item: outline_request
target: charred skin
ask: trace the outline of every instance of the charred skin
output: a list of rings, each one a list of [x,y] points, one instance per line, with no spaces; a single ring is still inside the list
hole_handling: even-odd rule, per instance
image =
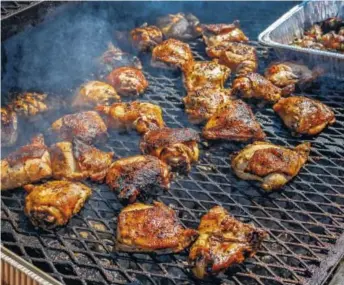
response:
[[[146,133],[143,137],[140,143],[140,148],[142,153],[152,155],[157,157],[171,167],[173,171],[182,172],[186,172],[190,171],[192,163],[198,161],[199,155],[198,143],[200,139],[198,133],[192,129],[184,128],[175,129],[169,128],[162,128],[164,129],[153,130]]]
[[[324,104],[319,101],[308,98],[301,96],[294,96],[296,97],[283,98],[279,101],[273,107],[274,111],[280,116],[286,126],[291,129],[294,134],[298,134],[315,135],[320,133],[326,126],[331,125],[335,123],[335,117],[334,113],[331,108]]]
[[[261,140],[265,138],[265,134],[255,117],[250,107],[246,103],[241,100],[231,100],[227,103],[219,107],[216,112],[212,115],[203,129],[202,134],[206,139],[212,140],[216,140],[220,139],[234,141],[242,141]]]
[[[26,198],[24,211],[31,221],[33,225],[45,229],[52,229],[58,226],[66,225],[73,215],[77,214],[83,206],[85,202],[92,193],[91,189],[79,182],[61,181],[56,181],[52,181],[39,185],[26,185],[25,188],[29,193]]]
[[[219,206],[215,206],[206,214],[202,217],[198,230],[199,232],[199,237],[192,246],[189,255],[189,263],[192,267],[192,271],[197,279],[202,279],[208,276],[215,275],[226,270],[226,269],[235,264],[242,263],[246,257],[252,257],[259,248],[262,242],[268,236],[264,230],[256,228],[252,225],[243,223],[230,216],[228,212],[223,208]]]
[[[162,42],[163,40],[163,36],[162,32],[158,27],[154,26],[149,26],[146,24],[134,29],[130,32],[131,40],[133,47],[139,51],[143,52],[150,51],[156,46]]]
[[[25,92],[23,93],[18,95],[15,100],[10,103],[9,106],[11,110],[15,112],[18,116],[29,117],[35,116],[35,115],[46,112],[49,109],[46,101],[47,99],[47,94],[42,93],[30,92]]]
[[[118,216],[117,231],[117,237],[116,250],[128,252],[153,252],[160,254],[176,253],[181,251],[188,247],[198,236],[197,231],[183,227],[180,223],[174,210],[159,202],[155,202],[151,205],[136,203],[125,207]]]
[[[255,180],[260,182],[263,189],[269,191],[279,189],[285,185],[289,181],[296,176],[302,167],[306,162],[308,158],[310,150],[310,143],[304,143],[299,145],[293,149],[286,148],[266,142],[256,142],[247,146],[232,158],[232,168],[237,176],[245,180]]]
[[[165,126],[162,116],[162,111],[160,107],[156,105],[150,103],[135,101],[128,103],[115,103],[110,106],[99,106],[95,109],[103,114],[107,115],[107,123],[111,128],[130,129],[136,129],[141,135],[151,129],[161,128]]]
[[[14,145],[16,143],[18,136],[18,121],[16,113],[13,111],[8,107],[1,107],[1,145],[2,147],[6,147]]]
[[[167,165],[156,157],[147,155],[146,156],[138,155],[117,160],[111,165],[106,177],[106,182],[111,189],[117,193],[120,200],[130,203],[134,203],[140,194],[150,193],[152,189],[157,186],[164,189],[168,189],[170,184],[171,175]]]

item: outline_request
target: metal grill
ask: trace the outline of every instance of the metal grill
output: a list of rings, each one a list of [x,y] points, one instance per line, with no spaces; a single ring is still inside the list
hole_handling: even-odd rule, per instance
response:
[[[31,7],[37,4],[39,4],[40,1],[19,1],[21,2],[15,1],[1,1],[1,19],[3,19],[11,16],[14,14],[19,13],[26,9]]]

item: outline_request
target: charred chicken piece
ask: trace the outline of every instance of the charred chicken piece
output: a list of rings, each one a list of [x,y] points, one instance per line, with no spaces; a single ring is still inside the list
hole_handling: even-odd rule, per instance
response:
[[[344,27],[344,21],[342,18],[338,17],[333,17],[326,19],[327,20],[321,22],[321,28],[324,32],[325,33],[331,32],[332,31],[337,32],[341,29],[340,28]]]
[[[50,155],[44,141],[44,137],[40,135],[32,139],[31,143],[21,147],[16,151],[8,155],[5,159],[1,160],[1,191],[20,187],[29,183],[37,182],[45,178],[50,177],[52,173]]]
[[[108,116],[108,125],[113,128],[136,129],[141,135],[151,129],[161,128],[165,126],[162,116],[162,112],[161,108],[157,105],[152,104],[144,102],[135,101],[128,103],[115,103],[110,106],[98,106],[96,109],[100,112]]]
[[[299,145],[293,149],[290,149],[267,142],[256,142],[247,146],[232,158],[232,168],[237,176],[245,180],[255,180],[261,182],[261,186],[264,190],[269,191],[279,189],[285,185],[289,181],[296,176],[308,159],[310,148],[310,143],[304,143]]]
[[[325,48],[331,49],[339,51],[344,52],[344,36],[342,35],[336,34],[336,33],[332,31],[322,36],[320,42],[321,40],[321,42]]]
[[[164,254],[180,252],[189,246],[198,236],[197,231],[183,227],[180,222],[175,211],[162,203],[158,202],[155,202],[151,205],[136,203],[125,207],[118,216],[117,231],[117,238],[116,249],[120,251],[133,252],[154,252],[158,254]]]
[[[146,23],[140,27],[134,29],[130,32],[131,40],[133,47],[139,51],[143,52],[152,50],[152,49],[163,41],[163,36],[162,32],[158,27],[154,26],[148,26]]]
[[[219,106],[225,104],[229,102],[231,98],[231,89],[211,88],[206,87],[195,90],[188,92],[186,97],[182,98],[185,106],[185,110],[188,115],[190,122],[197,124],[209,119],[216,111]]]
[[[29,117],[34,116],[40,113],[46,112],[48,110],[48,106],[46,102],[47,98],[47,94],[44,94],[32,92],[24,92],[26,93],[19,94],[15,100],[9,104],[9,106],[13,111],[17,113],[18,116]]]
[[[18,136],[18,121],[16,113],[13,111],[8,107],[1,107],[1,145],[2,147],[6,147],[14,145],[16,143]]]
[[[250,224],[243,223],[233,217],[223,208],[219,206],[215,206],[206,213],[202,218],[198,229],[199,233],[199,237],[192,246],[189,255],[189,262],[192,267],[192,271],[197,278],[202,279],[208,276],[214,275],[224,271],[231,266],[243,262],[245,258],[254,256],[263,241],[268,236],[265,231]]]
[[[294,96],[296,97],[283,98],[278,101],[273,107],[274,111],[281,117],[285,125],[290,129],[296,134],[300,134],[315,135],[321,132],[327,125],[331,125],[335,123],[335,118],[334,113],[331,108],[324,104],[316,100],[315,100],[300,96]]]
[[[290,85],[282,89],[274,85],[267,79],[261,75],[257,73],[250,73],[246,75],[238,78],[233,81],[232,89],[233,95],[241,95],[242,98],[248,98],[260,99],[268,102],[273,103],[277,102],[283,95],[287,95],[294,91]]]
[[[101,140],[107,136],[107,128],[103,120],[97,112],[93,111],[86,111],[73,114],[66,115],[59,119],[54,122],[51,127],[52,130],[60,139],[70,141],[74,138],[79,138],[85,142],[90,143]]]
[[[111,166],[106,177],[106,182],[112,190],[118,193],[118,196],[122,201],[131,203],[135,202],[139,195],[149,193],[153,191],[154,187],[159,187],[165,189],[169,188],[171,177],[168,166],[164,162],[153,156],[147,155],[138,155],[117,160]]]
[[[74,139],[72,143],[67,141],[63,142],[59,142],[50,147],[50,152],[52,165],[53,177],[54,179],[79,180],[89,178],[94,181],[99,182],[103,181],[111,164],[114,153],[112,152],[104,152],[77,139]]]
[[[166,38],[173,38],[181,40],[189,40],[194,39],[200,36],[202,31],[200,25],[199,19],[192,14],[176,13],[178,14],[171,14],[161,17],[157,18],[157,25],[161,30]]]
[[[198,143],[200,139],[198,134],[195,130],[187,128],[162,128],[164,129],[151,130],[144,135],[140,143],[140,148],[142,153],[156,156],[170,166],[174,171],[183,172],[188,172],[191,168],[191,163],[198,161],[199,155]]]
[[[203,129],[202,134],[207,139],[214,140],[221,139],[233,141],[240,141],[261,140],[265,138],[265,134],[260,125],[256,119],[250,107],[246,103],[241,100],[230,100],[228,103],[223,105],[218,108],[216,112],[212,115]]]
[[[231,70],[227,67],[223,65],[219,64],[217,58],[212,61],[200,61],[194,62],[194,64],[183,70],[184,80],[184,84],[187,90],[192,91],[204,87],[224,88],[224,84],[230,75]]]
[[[85,202],[91,194],[92,192],[90,188],[83,184],[78,182],[62,181],[52,181],[39,185],[26,185],[25,188],[29,193],[25,200],[25,207],[24,209],[25,213],[30,219],[33,225],[45,229],[50,229],[67,224],[70,219],[81,210]]]
[[[91,81],[84,84],[79,88],[72,104],[75,107],[93,107],[97,105],[108,105],[112,101],[120,101],[120,98],[117,93],[115,89],[110,85],[106,83],[99,81]]]
[[[164,68],[169,69],[175,69],[180,68],[182,69],[189,68],[189,66],[193,64],[193,56],[189,45],[178,40],[172,39],[168,39],[163,42],[155,47],[152,52],[152,66]]]
[[[114,70],[108,75],[107,80],[116,90],[120,95],[125,96],[138,96],[144,92],[148,88],[148,83],[142,71],[138,69],[130,67],[121,67]]]

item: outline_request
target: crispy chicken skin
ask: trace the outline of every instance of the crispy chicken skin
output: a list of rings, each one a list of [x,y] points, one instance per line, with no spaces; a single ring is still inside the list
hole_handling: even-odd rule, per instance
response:
[[[324,104],[316,100],[315,100],[301,96],[294,96],[296,97],[283,98],[278,101],[273,107],[274,111],[281,117],[285,125],[290,129],[296,134],[300,134],[315,135],[321,132],[327,125],[331,125],[335,123],[335,117],[334,113],[331,108]]]
[[[219,106],[225,104],[229,102],[231,98],[231,89],[225,89],[208,87],[204,87],[193,91],[188,92],[186,97],[182,98],[185,106],[185,110],[191,123],[198,124],[204,121],[209,119],[216,111]]]
[[[182,172],[186,172],[190,171],[192,163],[198,161],[199,155],[198,143],[200,139],[198,134],[195,130],[187,128],[162,128],[164,129],[151,130],[144,135],[140,143],[140,148],[142,153],[156,156],[170,166],[175,171]]]
[[[263,189],[267,191],[275,190],[280,188],[297,175],[301,168],[306,162],[308,158],[310,150],[310,143],[304,143],[297,146],[293,149],[290,149],[267,142],[256,142],[247,146],[232,158],[231,166],[237,176],[245,180],[255,180],[260,182]]]
[[[1,145],[2,147],[6,147],[14,145],[16,143],[18,136],[18,121],[16,113],[13,111],[8,107],[1,107]]]
[[[118,93],[123,96],[138,96],[144,92],[148,88],[148,83],[142,71],[138,69],[130,67],[121,67],[116,69],[115,69],[107,76],[107,80],[109,84],[113,86]]]
[[[74,139],[73,142],[63,141],[65,142],[59,142],[51,146],[49,150],[51,157],[53,176],[54,179],[74,180],[80,180],[88,178],[99,183],[103,181],[111,164],[114,153],[112,152],[104,152],[77,139]]]
[[[118,193],[118,196],[122,201],[131,203],[135,202],[139,195],[149,193],[153,191],[154,187],[159,187],[165,189],[169,188],[171,177],[168,166],[164,162],[153,156],[147,155],[138,155],[116,160],[111,166],[106,177],[106,182],[111,189]]]
[[[212,115],[203,129],[202,133],[204,138],[212,140],[222,139],[226,140],[235,141],[240,141],[261,140],[265,138],[265,134],[260,125],[256,119],[250,107],[246,103],[241,100],[230,100],[228,103],[223,105],[218,108],[216,112]]]
[[[29,117],[34,116],[40,113],[46,112],[48,110],[48,106],[46,102],[47,98],[47,94],[31,92],[25,92],[23,93],[18,95],[15,100],[10,103],[9,106],[13,111],[17,113],[18,116]]]
[[[181,40],[189,40],[194,39],[200,36],[202,31],[200,25],[199,19],[192,14],[176,13],[178,14],[171,14],[161,17],[157,18],[157,25],[161,30],[166,38],[173,38]]]
[[[74,138],[78,138],[88,143],[91,143],[103,139],[107,134],[107,128],[103,120],[97,112],[93,111],[86,111],[73,114],[66,115],[61,118],[57,120],[52,124],[51,129],[60,139],[70,141]]]
[[[177,69],[179,68],[184,69],[188,67],[193,64],[193,56],[189,45],[178,40],[174,39],[168,39],[163,42],[155,47],[152,52],[152,60],[151,64],[155,67],[159,67],[169,69]]]
[[[52,173],[50,155],[44,141],[44,137],[40,135],[32,139],[31,143],[21,147],[17,150],[9,154],[5,159],[1,160],[1,190],[7,190],[23,186],[29,183],[37,182],[45,178],[50,177]]]
[[[154,26],[148,26],[146,23],[140,27],[134,29],[130,32],[131,40],[133,47],[139,51],[144,52],[152,50],[156,45],[160,44],[163,40],[163,36],[162,32],[158,27]]]
[[[276,102],[284,95],[290,94],[293,91],[289,84],[284,90],[274,85],[267,79],[261,75],[257,73],[248,73],[247,75],[237,78],[233,81],[232,88],[233,95],[239,95],[243,98],[247,98],[247,99],[251,98],[263,100],[267,102],[274,103]]]
[[[197,231],[183,227],[180,222],[175,211],[162,203],[158,202],[155,202],[151,205],[136,203],[125,207],[118,216],[117,231],[117,238],[116,249],[120,251],[133,252],[154,252],[158,254],[164,254],[180,252],[189,246],[198,236]]]
[[[194,62],[194,64],[183,70],[183,75],[185,88],[189,91],[192,91],[206,86],[209,87],[219,88],[223,88],[226,81],[230,75],[231,71],[229,68],[223,65],[219,64],[217,59],[210,61],[200,61]]]
[[[217,274],[224,271],[234,264],[242,263],[248,257],[253,257],[260,246],[262,242],[268,235],[264,230],[257,228],[250,224],[246,224],[239,221],[230,215],[223,207],[215,206],[201,218],[200,224],[198,229],[199,233],[199,237],[192,246],[189,255],[189,263],[192,267],[192,271],[198,279],[202,279],[208,276]]]
[[[58,180],[54,181],[50,181],[40,185],[26,185],[25,188],[28,192],[25,201],[25,207],[24,209],[25,213],[29,218],[34,226],[43,228],[44,229],[50,229],[67,224],[73,215],[77,214],[83,206],[85,202],[92,193],[91,189],[79,182],[61,181]]]
[[[91,81],[82,85],[78,90],[73,101],[72,106],[75,107],[93,107],[97,105],[107,105],[113,101],[120,101],[120,98],[117,93],[115,89],[110,85],[104,82],[98,81]]]
[[[110,106],[99,106],[95,109],[101,113],[106,114],[108,118],[107,123],[109,127],[113,128],[132,129],[136,129],[141,135],[151,129],[161,128],[165,126],[162,116],[162,112],[161,108],[157,105],[145,102],[134,101],[129,103],[115,103]]]

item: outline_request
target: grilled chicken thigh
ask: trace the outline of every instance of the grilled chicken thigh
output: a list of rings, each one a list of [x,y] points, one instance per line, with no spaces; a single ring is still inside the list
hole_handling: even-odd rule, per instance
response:
[[[135,201],[139,195],[152,192],[155,186],[165,189],[169,188],[171,176],[168,167],[164,162],[153,156],[147,155],[138,155],[116,160],[111,166],[106,177],[106,182],[110,188],[118,193],[119,198],[123,201],[131,203],[135,202]]]
[[[74,138],[79,138],[85,142],[90,143],[103,139],[107,134],[107,128],[103,120],[96,111],[86,111],[73,114],[66,115],[61,118],[57,120],[52,124],[51,129],[60,139],[70,141]]]
[[[103,181],[112,162],[113,152],[104,152],[77,139],[74,139],[73,142],[59,142],[51,146],[49,151],[50,151],[52,165],[53,177],[54,179],[79,180],[89,178],[94,181],[101,182]]]
[[[182,251],[190,245],[198,236],[197,231],[190,229],[185,229],[178,220],[176,212],[167,206],[159,202],[155,202],[151,205],[136,203],[125,207],[118,216],[117,231],[117,238],[116,249],[120,251],[135,252],[154,252],[160,254],[174,253]]]
[[[240,141],[261,140],[265,138],[265,134],[262,129],[260,125],[257,121],[250,107],[246,103],[241,100],[230,100],[227,104],[221,105],[213,115],[212,115],[203,129],[202,134],[207,139],[213,140],[220,139],[236,141]]]
[[[17,140],[18,134],[18,121],[16,113],[13,111],[8,107],[1,107],[1,146],[4,147],[11,146],[15,144]]]
[[[185,106],[185,110],[188,115],[190,122],[197,124],[202,122],[210,118],[216,111],[219,106],[225,104],[229,102],[231,98],[231,89],[225,89],[208,87],[204,87],[193,91],[188,92],[186,97],[182,98]]]
[[[154,26],[149,26],[145,24],[140,27],[134,29],[130,32],[131,40],[133,47],[138,50],[143,52],[152,50],[156,45],[160,44],[163,40],[163,36],[162,32],[158,27]]]
[[[142,71],[138,69],[130,67],[122,67],[115,69],[107,76],[107,80],[116,90],[120,95],[125,96],[137,96],[145,91],[148,87],[148,83]]]
[[[194,64],[183,70],[184,80],[184,84],[187,90],[191,91],[195,90],[199,88],[206,87],[223,88],[226,81],[230,75],[231,70],[227,67],[218,63],[218,60],[214,59],[213,61],[200,61],[194,62]]]
[[[198,161],[199,155],[198,143],[200,138],[196,131],[188,128],[162,128],[164,129],[151,130],[144,135],[140,143],[141,153],[153,155],[157,157],[169,165],[174,170],[181,172],[188,172],[191,168],[191,163]]]
[[[173,38],[181,40],[190,40],[196,38],[200,36],[202,31],[200,25],[199,19],[192,14],[176,13],[178,14],[171,14],[161,17],[157,18],[157,25],[161,30],[166,38]]]
[[[90,188],[83,184],[78,182],[60,181],[50,181],[40,185],[26,185],[25,188],[29,193],[25,200],[25,207],[24,209],[25,213],[30,219],[33,225],[46,229],[50,229],[64,225],[72,218],[72,216],[78,213],[92,192]]]
[[[115,89],[110,85],[106,83],[98,81],[91,81],[82,85],[77,92],[73,102],[71,106],[78,107],[93,107],[97,105],[107,105],[113,101],[120,101],[120,98],[117,93]]]
[[[157,105],[152,104],[144,102],[135,101],[128,103],[115,103],[110,106],[98,106],[97,109],[100,112],[108,116],[108,125],[113,128],[135,129],[141,134],[146,132],[151,129],[161,128],[165,126],[162,116],[162,112],[161,108]]]
[[[326,105],[316,100],[315,100],[301,96],[294,96],[296,97],[283,98],[278,101],[273,107],[274,111],[277,112],[282,119],[285,125],[290,129],[296,134],[303,134],[314,135],[319,133],[328,125],[332,125],[335,121],[335,117],[333,111]]]
[[[303,143],[292,149],[285,148],[268,142],[256,142],[247,146],[232,158],[232,168],[237,176],[245,180],[255,180],[261,182],[261,186],[264,190],[269,191],[281,188],[289,181],[298,174],[301,168],[306,162],[308,158],[310,150],[310,143]]]
[[[199,237],[192,246],[189,255],[189,262],[192,267],[192,271],[197,278],[202,279],[207,276],[214,275],[224,271],[234,264],[242,263],[248,257],[252,257],[259,248],[263,240],[267,237],[267,233],[263,230],[257,228],[250,224],[245,224],[237,220],[233,217],[223,208],[219,206],[215,206],[206,214],[202,217],[198,230],[199,232]]]
[[[26,92],[17,96],[15,100],[10,103],[9,106],[13,111],[17,113],[18,116],[29,117],[34,116],[40,113],[42,113],[48,110],[48,106],[46,101],[47,99],[47,94],[44,94],[32,92]]]
[[[50,177],[52,173],[50,155],[44,141],[43,136],[38,136],[33,138],[30,144],[21,147],[14,152],[8,155],[5,159],[1,160],[1,190],[6,190],[20,187],[29,183],[37,182],[45,178]]]
[[[179,68],[183,69],[188,67],[193,64],[193,56],[189,45],[178,40],[172,39],[168,39],[163,42],[155,47],[152,52],[152,66],[165,68],[170,69],[175,69]]]

